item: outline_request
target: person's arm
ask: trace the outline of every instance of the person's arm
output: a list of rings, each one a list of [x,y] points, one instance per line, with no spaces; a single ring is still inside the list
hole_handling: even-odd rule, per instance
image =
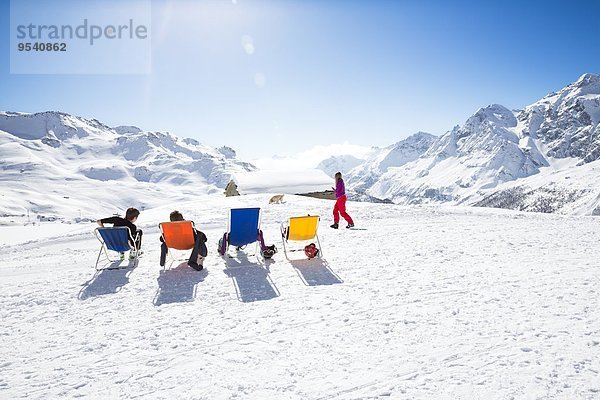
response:
[[[202,236],[200,235],[203,235],[201,231],[197,230],[196,226],[194,221],[189,221],[192,223],[192,227],[193,231],[195,237],[198,237],[199,234],[201,238]]]
[[[100,226],[104,228],[104,224],[109,223],[109,224],[113,224],[120,219],[118,218],[120,217],[111,217],[107,218],[101,219],[97,221]]]

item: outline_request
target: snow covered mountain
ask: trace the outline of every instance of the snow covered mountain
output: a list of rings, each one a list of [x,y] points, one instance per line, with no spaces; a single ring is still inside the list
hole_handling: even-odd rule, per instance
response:
[[[326,173],[329,176],[333,176],[337,171],[342,172],[342,174],[345,174],[352,169],[357,166],[363,163],[366,160],[355,157],[351,155],[343,155],[339,156],[333,156],[326,159],[322,161],[317,165],[317,169],[319,169]]]
[[[571,201],[566,201],[559,195],[552,197],[552,207],[533,207],[534,211],[573,212],[591,213],[600,206],[596,201],[599,194],[594,173],[600,158],[600,75],[585,74],[580,79],[556,93],[552,93],[521,111],[514,112],[496,103],[480,109],[461,126],[456,127],[438,139],[419,157],[400,166],[390,168],[382,174],[365,172],[359,180],[349,180],[352,189],[363,190],[369,195],[403,204],[438,203],[493,205],[526,210],[533,199],[518,201],[511,205],[507,202],[483,201],[496,193],[509,190],[514,194],[516,181],[526,185],[519,190],[526,196],[540,197],[540,192],[552,186],[555,193],[574,193]],[[565,176],[577,176],[582,179],[555,179],[554,173],[567,171]],[[578,174],[571,168],[579,168],[587,163],[595,164]],[[586,207],[566,206],[576,198]],[[366,163],[351,171],[366,169]],[[538,174],[537,179],[523,180]]]
[[[518,132],[522,137],[540,140],[538,144],[546,157],[557,159],[576,158],[582,160],[578,164],[586,163],[600,159],[600,75],[594,74],[583,74],[579,80],[556,93],[552,93],[523,110],[517,117],[520,123]]]
[[[475,205],[498,207],[529,211],[571,213],[600,215],[600,192],[598,185],[600,174],[600,75],[584,74],[579,80],[556,93],[552,93],[528,107],[517,115],[518,121],[517,133],[522,137],[521,142],[531,151],[535,151],[544,159],[546,167],[539,174],[502,185],[476,202]]]
[[[435,140],[436,136],[423,132],[418,132],[401,141],[382,149],[376,149],[372,155],[364,162],[350,170],[346,175],[346,183],[354,190],[358,192],[363,192],[370,187],[385,173],[392,167],[399,167],[418,158],[427,151]]]
[[[158,132],[144,132],[137,127],[125,126],[111,128],[94,119],[86,119],[59,112],[26,113],[0,112],[0,180],[5,188],[10,189],[10,193],[3,192],[0,198],[0,214],[5,216],[12,215],[22,215],[25,210],[50,216],[68,212],[65,200],[76,198],[84,201],[76,207],[87,209],[94,204],[94,193],[98,194],[98,188],[115,192],[114,196],[104,195],[98,200],[112,210],[116,207],[123,208],[128,203],[138,204],[135,199],[147,199],[148,190],[157,192],[156,199],[178,197],[182,192],[205,193],[220,191],[235,173],[256,170],[253,165],[237,160],[234,150],[226,147],[217,149],[204,145],[193,139],[182,139],[168,133]]]

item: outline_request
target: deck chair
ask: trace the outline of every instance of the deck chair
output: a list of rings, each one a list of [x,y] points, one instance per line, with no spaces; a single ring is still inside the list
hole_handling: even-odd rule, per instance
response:
[[[136,244],[136,240],[132,239],[129,229],[126,227],[122,226],[120,227],[100,227],[95,229],[94,234],[100,242],[101,246],[96,262],[95,269],[98,270],[98,264],[103,252],[108,262],[113,263],[121,260],[121,258],[112,259],[109,254],[109,251],[120,253],[132,250],[136,253],[135,261],[138,257],[138,250]],[[129,243],[133,243],[133,249],[131,248]]]
[[[319,249],[318,257],[321,258],[323,254],[321,245],[317,233],[320,216],[306,216],[290,217],[286,226],[285,222],[281,224],[281,230],[284,252],[287,259],[290,260],[288,256],[288,252],[302,251],[305,249],[291,249],[288,247],[290,241],[297,242],[307,242],[316,240],[318,244],[317,248]]]
[[[170,267],[175,260],[171,250],[190,250],[194,248],[195,242],[193,223],[190,221],[176,221],[174,222],[164,222],[159,224],[159,228],[164,242],[169,250],[167,254],[170,260]]]
[[[221,256],[226,256],[229,246],[235,246],[238,250],[249,244],[256,243],[256,248],[261,240],[260,221],[260,208],[239,208],[230,210],[230,217],[228,227],[228,231],[225,233],[220,241],[218,251]]]

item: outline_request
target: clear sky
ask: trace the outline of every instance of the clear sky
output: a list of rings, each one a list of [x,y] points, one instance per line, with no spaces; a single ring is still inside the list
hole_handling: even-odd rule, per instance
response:
[[[440,134],[460,123],[480,107],[496,102],[510,108],[520,108],[576,80],[584,72],[600,73],[600,0],[489,1],[263,0],[160,0],[152,1],[152,65],[150,74],[130,75],[11,75],[9,65],[9,1],[0,0],[0,110],[32,112],[57,110],[102,121],[109,125],[136,125],[145,130],[164,130],[214,146],[229,145],[243,158],[298,153],[314,146],[346,142],[353,144],[387,146],[419,130]],[[59,13],[61,0],[51,2]]]

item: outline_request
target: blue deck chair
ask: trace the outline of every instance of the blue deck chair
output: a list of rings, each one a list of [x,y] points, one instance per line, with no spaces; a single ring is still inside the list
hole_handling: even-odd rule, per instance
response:
[[[129,229],[126,227],[100,227],[95,229],[94,233],[101,244],[101,247],[96,262],[95,269],[98,270],[98,265],[101,255],[104,254],[108,262],[116,262],[121,260],[121,258],[116,259],[112,259],[107,251],[111,251],[119,253],[123,253],[131,250],[129,243],[133,244],[135,253],[137,258],[138,253],[135,240],[131,237]]]
[[[260,208],[239,208],[230,210],[230,216],[228,230],[219,242],[218,252],[222,256],[226,255],[229,246],[235,246],[238,250],[249,244],[256,243],[256,247],[261,240],[260,219]]]

